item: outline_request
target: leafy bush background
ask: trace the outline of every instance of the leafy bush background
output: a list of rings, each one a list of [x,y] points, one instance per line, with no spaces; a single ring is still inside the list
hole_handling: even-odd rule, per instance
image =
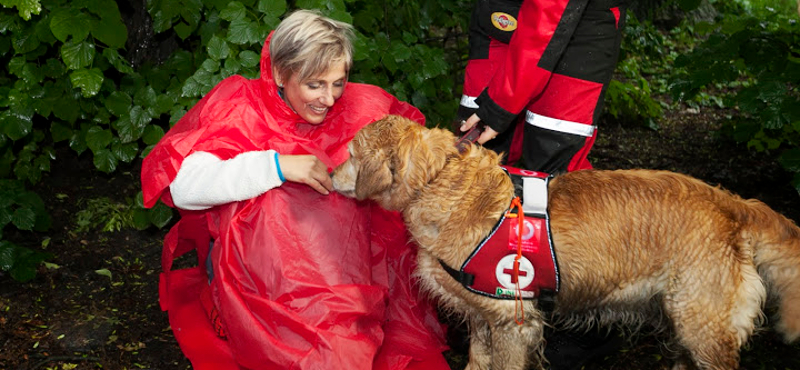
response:
[[[375,84],[422,109],[430,126],[449,126],[457,107],[467,50],[467,29],[473,0],[294,0],[144,0],[119,3],[111,0],[0,0],[0,61],[5,67],[0,76],[0,269],[14,272],[18,280],[29,279],[32,268],[47,256],[1,240],[7,226],[24,231],[42,231],[50,224],[40,197],[29,190],[57,160],[55,148],[67,146],[80,155],[90,155],[97,170],[110,174],[146,155],[170,127],[220,80],[235,74],[256,78],[263,40],[286,12],[296,8],[317,8],[332,17],[353,24],[357,31],[355,64],[351,80]],[[783,162],[788,169],[800,173],[800,117],[797,87],[800,79],[798,27],[791,3],[776,11],[755,3],[710,2],[718,13],[704,22],[682,22],[668,32],[630,15],[617,79],[609,88],[605,110],[614,119],[644,124],[655,129],[664,109],[673,109],[678,103],[723,104],[741,111],[727,126],[727,131],[754,150],[784,150]],[[140,195],[118,219],[127,220],[136,228],[163,227],[171,221],[173,211],[162,204],[145,211]],[[650,1],[642,9],[675,9],[671,14],[682,14],[701,5],[696,1]],[[708,88],[725,91],[720,98],[709,99]],[[672,93],[675,101],[667,103],[656,97]]]

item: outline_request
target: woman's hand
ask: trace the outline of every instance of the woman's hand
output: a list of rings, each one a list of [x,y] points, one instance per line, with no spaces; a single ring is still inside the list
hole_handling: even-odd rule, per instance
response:
[[[483,131],[476,141],[479,144],[483,144],[488,141],[495,138],[499,134],[489,126],[485,126]],[[469,130],[475,126],[480,122],[480,118],[476,114],[472,114],[461,126],[460,131],[465,132]]]
[[[278,155],[278,161],[284,178],[289,181],[307,184],[320,193],[327,196],[332,189],[332,181],[327,171],[327,166],[315,156],[311,155]]]

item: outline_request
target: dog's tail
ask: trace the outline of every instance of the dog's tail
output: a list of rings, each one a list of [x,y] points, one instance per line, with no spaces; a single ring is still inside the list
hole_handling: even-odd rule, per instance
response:
[[[745,244],[750,244],[754,252],[753,256],[760,275],[769,288],[770,296],[778,300],[778,315],[779,320],[776,327],[788,343],[800,338],[800,229],[794,222],[773,210],[765,204],[756,199],[741,200],[745,206],[736,207],[733,211],[743,226],[741,235]]]

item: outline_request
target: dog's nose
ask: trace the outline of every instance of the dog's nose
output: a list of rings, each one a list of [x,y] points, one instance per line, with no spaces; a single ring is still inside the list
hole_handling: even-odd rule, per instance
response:
[[[337,181],[337,177],[333,177],[333,189],[337,192],[345,196],[353,198],[355,197],[355,191],[354,187],[349,187],[342,183],[342,181]]]
[[[346,175],[347,171],[343,170],[344,164],[334,169],[331,174],[332,181],[333,185],[333,189],[343,195],[350,197],[355,197],[355,183],[350,177]]]

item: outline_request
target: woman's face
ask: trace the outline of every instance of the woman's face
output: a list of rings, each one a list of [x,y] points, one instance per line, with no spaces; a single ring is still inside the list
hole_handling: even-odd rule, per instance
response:
[[[299,81],[295,75],[292,75],[289,80],[284,84],[283,91],[284,99],[290,107],[302,118],[310,124],[319,124],[323,121],[327,114],[329,109],[335,102],[343,94],[347,76],[344,62],[340,62],[332,65],[328,71],[304,81]]]

